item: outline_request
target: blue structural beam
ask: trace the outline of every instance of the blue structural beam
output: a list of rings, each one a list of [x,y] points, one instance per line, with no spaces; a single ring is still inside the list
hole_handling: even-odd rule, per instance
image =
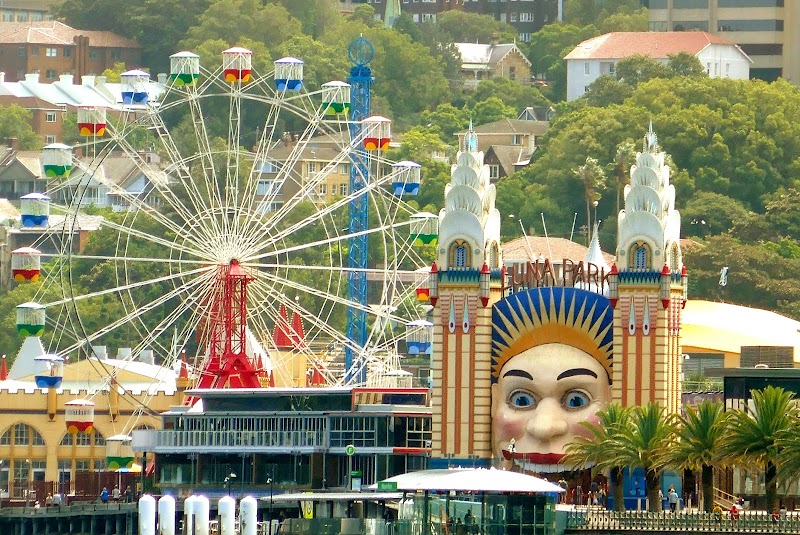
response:
[[[351,235],[349,239],[348,274],[348,298],[351,304],[348,310],[347,336],[350,342],[345,349],[345,384],[362,384],[366,382],[366,367],[360,357],[367,338],[366,312],[367,302],[367,282],[366,273],[368,250],[368,237],[366,233],[368,222],[368,200],[365,189],[369,178],[368,154],[360,142],[351,155],[350,188],[353,198],[349,205],[349,231]],[[348,54],[353,65],[348,82],[351,86],[351,104],[350,131],[351,139],[361,140],[362,120],[370,116],[370,99],[371,85],[374,80],[368,65],[374,53],[372,45],[362,37],[350,43]]]

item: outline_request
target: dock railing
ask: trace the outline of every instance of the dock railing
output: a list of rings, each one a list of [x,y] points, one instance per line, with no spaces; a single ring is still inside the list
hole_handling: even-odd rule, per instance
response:
[[[640,532],[647,531],[663,531],[667,530],[707,532],[711,531],[751,533],[758,532],[762,533],[773,532],[789,534],[796,533],[800,534],[800,512],[782,510],[776,513],[741,510],[736,514],[729,511],[720,511],[709,513],[692,510],[685,510],[676,512],[612,511],[595,508],[582,508],[567,512],[567,529],[592,531],[606,530]]]

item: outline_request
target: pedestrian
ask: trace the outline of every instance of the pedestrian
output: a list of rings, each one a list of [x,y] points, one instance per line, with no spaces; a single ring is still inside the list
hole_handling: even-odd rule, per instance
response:
[[[58,492],[53,495],[53,506],[59,510],[60,510],[62,502],[62,495]]]
[[[106,487],[103,487],[103,488],[100,494],[100,499],[103,504],[108,503],[109,497],[109,493]]]
[[[112,491],[112,498],[115,503],[117,503],[120,501],[121,493],[119,487],[115,485]]]
[[[679,497],[674,487],[675,486],[670,486],[668,493],[668,500],[671,512],[676,513],[677,507],[679,501]]]
[[[49,494],[46,496],[45,503],[46,508],[50,508],[53,504],[53,498],[52,494]]]
[[[737,503],[733,503],[731,507],[730,512],[730,516],[732,523],[732,527],[736,529],[738,518],[739,520],[739,508]]]
[[[131,503],[132,499],[132,490],[129,484],[126,488],[125,493],[125,502],[127,503]]]

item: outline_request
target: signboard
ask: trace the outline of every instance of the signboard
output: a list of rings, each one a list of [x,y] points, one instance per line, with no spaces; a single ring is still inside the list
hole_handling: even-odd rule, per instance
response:
[[[397,481],[379,481],[377,485],[377,490],[380,492],[390,492],[397,491]]]
[[[355,446],[351,444],[347,444],[345,448],[345,452],[347,456],[351,456],[355,454],[356,450]]]

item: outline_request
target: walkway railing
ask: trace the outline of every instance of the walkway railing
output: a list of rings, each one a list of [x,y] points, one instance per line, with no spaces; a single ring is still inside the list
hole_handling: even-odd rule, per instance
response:
[[[740,511],[737,519],[728,512],[707,513],[696,511],[663,512],[625,511],[620,512],[595,509],[581,509],[568,512],[567,529],[580,530],[661,531],[667,530],[684,531],[756,532],[800,533],[800,512],[790,512],[782,511],[777,514],[768,513],[764,511]]]

